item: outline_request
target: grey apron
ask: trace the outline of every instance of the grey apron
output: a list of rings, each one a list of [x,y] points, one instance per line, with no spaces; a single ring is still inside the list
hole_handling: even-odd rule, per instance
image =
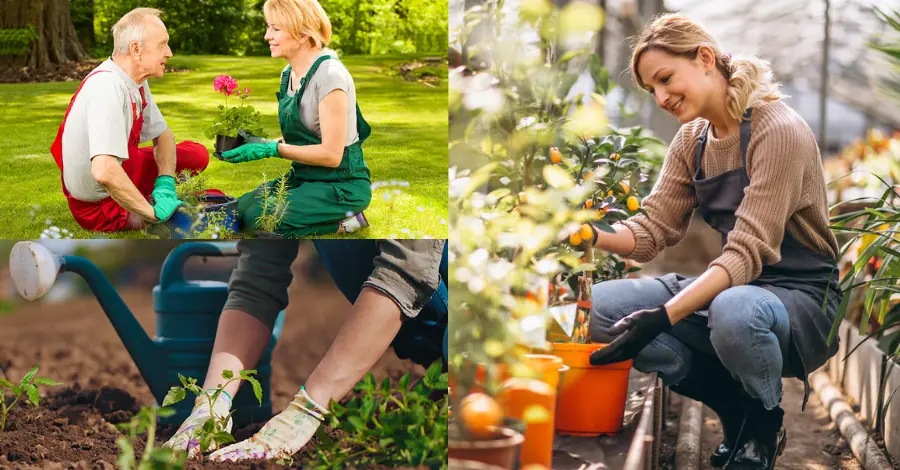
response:
[[[803,410],[806,405],[810,391],[807,375],[820,367],[838,351],[838,340],[828,345],[827,340],[842,297],[835,260],[806,247],[786,230],[780,247],[781,259],[777,264],[764,265],[761,274],[748,284],[761,287],[775,294],[785,306],[790,318],[791,335],[785,377],[799,377],[804,383]],[[701,162],[707,139],[709,121],[704,126],[695,147],[695,171],[693,183],[697,200],[697,209],[706,223],[721,234],[723,247],[736,222],[735,214],[743,199],[745,189],[751,183],[745,167],[750,135],[751,108],[744,113],[740,128],[740,146],[742,166],[711,178],[703,178]],[[686,326],[672,332],[689,346],[702,352],[715,354],[709,339],[709,330]],[[672,273],[658,278],[675,295],[696,279]],[[707,325],[707,317],[693,314],[682,320],[694,324]],[[822,307],[827,293],[827,303],[824,312]]]

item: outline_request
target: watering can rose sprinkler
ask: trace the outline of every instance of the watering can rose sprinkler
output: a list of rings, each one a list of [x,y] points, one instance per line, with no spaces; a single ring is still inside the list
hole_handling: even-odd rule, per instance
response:
[[[228,283],[206,280],[184,280],[183,270],[185,262],[192,256],[239,256],[235,243],[188,242],[180,245],[171,252],[163,264],[159,284],[153,288],[153,302],[156,315],[156,336],[150,338],[108,279],[96,265],[83,257],[56,254],[43,245],[32,242],[19,242],[14,245],[10,257],[11,277],[20,295],[27,300],[35,300],[46,294],[53,285],[59,273],[68,272],[77,274],[84,278],[128,351],[158,404],[162,403],[171,386],[181,384],[178,375],[197,378],[201,383],[206,376],[220,315],[228,296]],[[284,317],[283,311],[278,315],[269,344],[257,366],[257,377],[263,389],[263,399],[261,407],[250,387],[242,387],[233,401],[233,418],[235,426],[267,420],[272,416],[271,389],[271,353],[281,333]],[[163,424],[179,424],[189,416],[194,401],[183,400],[172,406],[176,414],[158,420]]]

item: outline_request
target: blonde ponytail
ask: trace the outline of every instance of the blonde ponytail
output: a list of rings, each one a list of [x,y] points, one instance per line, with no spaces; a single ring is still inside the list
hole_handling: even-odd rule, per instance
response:
[[[730,73],[725,75],[728,82],[726,102],[726,107],[729,115],[736,120],[740,120],[744,112],[748,108],[754,107],[763,102],[786,97],[780,91],[780,85],[774,81],[773,75],[768,62],[755,56],[736,56],[727,67]]]

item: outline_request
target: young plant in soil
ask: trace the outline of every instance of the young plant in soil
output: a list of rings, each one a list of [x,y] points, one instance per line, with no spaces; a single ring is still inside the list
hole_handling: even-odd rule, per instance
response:
[[[213,405],[229,383],[238,380],[244,380],[250,383],[261,406],[262,400],[262,391],[260,383],[253,376],[258,372],[254,370],[241,370],[236,378],[232,370],[225,370],[221,377],[227,381],[223,384],[219,384],[213,394],[207,394],[194,378],[186,378],[179,373],[179,378],[183,386],[172,386],[163,401],[163,407],[177,403],[184,399],[188,390],[198,397],[203,396],[208,400],[209,408],[213,410]],[[201,428],[196,431],[193,437],[198,440],[202,452],[206,453],[214,441],[219,447],[236,441],[226,429],[226,425],[231,418],[233,411],[223,417],[216,417],[213,412],[210,417]]]
[[[330,435],[325,426],[319,428],[317,434],[320,444],[302,453],[305,468],[321,470],[335,468],[359,467],[364,465],[405,466],[426,466],[430,468],[447,468],[448,408],[448,376],[442,369],[441,362],[435,362],[428,369],[424,378],[409,390],[410,374],[406,373],[395,387],[387,377],[379,386],[370,372],[354,389],[360,394],[343,405],[331,401],[326,422],[327,427],[344,431],[340,436]]]
[[[38,385],[46,385],[51,386],[60,385],[60,383],[46,377],[35,377],[38,371],[38,366],[35,366],[28,371],[18,384],[13,384],[4,378],[0,378],[0,432],[4,431],[6,426],[8,415],[10,411],[18,402],[24,394],[29,402],[35,407],[39,406],[39,396]],[[7,405],[5,394],[6,389],[11,391],[13,395],[12,401]]]
[[[182,170],[177,177],[176,196],[186,204],[179,209],[187,214],[191,221],[191,225],[187,230],[177,229],[184,237],[200,239],[225,239],[233,237],[234,232],[227,223],[228,215],[225,211],[204,211],[204,205],[201,198],[208,188],[206,177],[202,174],[193,174],[191,170]]]
[[[264,232],[275,233],[277,229],[285,217],[288,204],[287,199],[287,193],[288,185],[287,174],[285,174],[272,185],[264,183],[262,190],[258,197],[262,200],[262,210],[261,214],[257,219],[257,229]],[[264,175],[264,180],[268,179]]]
[[[118,424],[119,429],[128,433],[127,436],[121,436],[116,441],[121,450],[117,463],[122,470],[133,470],[183,469],[188,454],[180,449],[174,449],[166,447],[155,447],[155,441],[157,417],[168,417],[176,412],[170,408],[144,407],[127,423]],[[137,460],[133,444],[138,440],[138,435],[147,432],[147,440],[141,460]]]

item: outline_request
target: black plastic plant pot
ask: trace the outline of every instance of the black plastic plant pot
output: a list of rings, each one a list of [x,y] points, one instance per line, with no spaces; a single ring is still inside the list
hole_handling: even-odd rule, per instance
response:
[[[257,239],[282,239],[285,238],[281,235],[276,233],[258,230],[255,233]]]
[[[216,135],[215,149],[216,153],[220,154],[229,150],[231,150],[240,146],[244,143],[244,138],[239,135],[235,137],[230,136]]]

